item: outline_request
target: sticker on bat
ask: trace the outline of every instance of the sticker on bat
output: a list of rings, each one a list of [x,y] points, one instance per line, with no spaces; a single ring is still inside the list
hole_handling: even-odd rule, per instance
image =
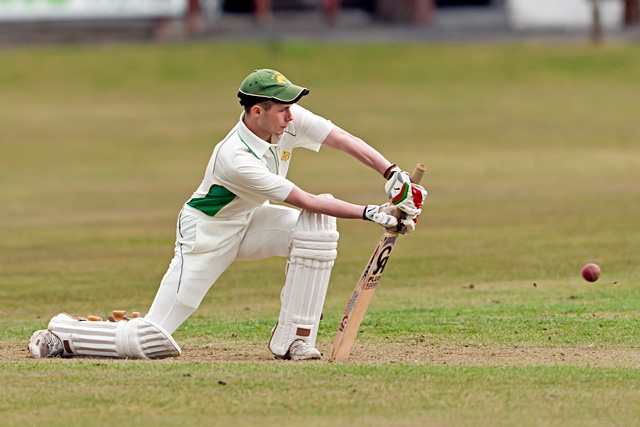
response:
[[[377,246],[368,263],[362,275],[361,280],[365,278],[369,273],[371,269],[372,264],[373,264],[377,254],[380,247],[381,246]]]
[[[360,294],[361,293],[356,290],[355,290],[352,295],[352,296],[348,302],[347,306],[345,309],[344,314],[340,323],[339,327],[339,331],[344,331],[345,328],[351,313]]]
[[[383,272],[385,268],[396,241],[396,236],[391,236],[386,240],[379,253],[375,261],[375,265],[369,277],[368,276],[364,285],[364,290],[368,290],[376,288]]]

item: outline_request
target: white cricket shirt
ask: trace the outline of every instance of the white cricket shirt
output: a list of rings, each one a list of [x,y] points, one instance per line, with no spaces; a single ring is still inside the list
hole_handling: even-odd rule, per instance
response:
[[[285,201],[295,185],[285,177],[295,148],[303,147],[317,152],[334,125],[329,121],[296,104],[290,107],[293,119],[275,144],[268,143],[251,132],[242,121],[242,114],[238,123],[221,142],[216,145],[207,167],[203,181],[186,204],[218,219],[242,217],[268,201]]]

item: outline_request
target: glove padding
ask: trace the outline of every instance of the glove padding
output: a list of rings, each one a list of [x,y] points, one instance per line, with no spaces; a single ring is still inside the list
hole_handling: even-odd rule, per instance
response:
[[[414,216],[409,218],[405,215],[403,215],[403,217],[400,221],[401,226],[399,230],[396,231],[400,234],[407,234],[411,233],[415,230],[418,219],[418,216]]]
[[[388,203],[386,203],[380,206],[376,205],[370,205],[366,206],[363,212],[363,219],[375,222],[381,225],[386,229],[401,234],[407,234],[414,231],[417,220],[417,215],[403,215],[402,219],[398,220],[394,215],[396,207]]]
[[[421,186],[417,184],[411,183],[410,177],[407,171],[393,170],[390,175],[385,187],[387,195],[393,205],[394,205],[411,217],[417,217],[421,212],[421,208],[427,195],[427,191]]]

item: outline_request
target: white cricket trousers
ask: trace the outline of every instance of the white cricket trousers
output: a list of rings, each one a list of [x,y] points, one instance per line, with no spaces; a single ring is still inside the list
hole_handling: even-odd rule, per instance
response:
[[[185,205],[179,215],[177,223],[176,243],[174,256],[166,273],[163,278],[151,307],[145,318],[159,325],[171,334],[197,309],[207,292],[223,272],[236,260],[255,260],[275,256],[288,257],[290,240],[300,213],[297,209],[282,206],[265,204],[243,218],[235,219],[218,219],[211,217],[192,207]]]

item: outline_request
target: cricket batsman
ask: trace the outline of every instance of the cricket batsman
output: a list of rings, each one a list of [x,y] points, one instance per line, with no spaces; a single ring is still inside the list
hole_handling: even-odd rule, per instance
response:
[[[276,358],[299,360],[321,359],[321,354],[315,347],[317,333],[332,268],[337,255],[338,232],[335,218],[362,219],[404,233],[413,232],[427,193],[422,186],[410,183],[410,176],[361,139],[297,104],[310,90],[293,84],[281,73],[267,68],[250,73],[241,84],[237,95],[243,108],[238,123],[214,148],[201,184],[185,204],[178,215],[174,256],[161,282],[153,303],[145,316],[117,319],[77,318],[62,312],[52,318],[47,329],[34,332],[29,344],[31,355],[36,358],[82,356],[151,359],[179,356],[182,351],[171,335],[199,306],[207,292],[225,270],[235,261],[255,260],[276,256],[287,258],[285,281],[281,294],[281,308],[278,320],[272,331],[268,346]],[[385,189],[390,203],[361,206],[337,199],[328,194],[316,195],[308,193],[286,178],[295,148],[304,148],[318,152],[322,146],[342,151],[387,178]],[[392,215],[397,207],[406,214],[400,219]],[[271,201],[284,203],[291,206],[273,205]]]

